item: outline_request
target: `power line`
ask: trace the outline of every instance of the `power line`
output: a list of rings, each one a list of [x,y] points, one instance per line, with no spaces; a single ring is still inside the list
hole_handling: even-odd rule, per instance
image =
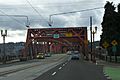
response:
[[[81,12],[94,10],[103,8],[105,7],[98,7],[96,8],[87,9],[76,11],[66,12],[53,14],[49,15],[49,22],[53,23],[52,22],[51,20],[52,16],[57,15],[67,14],[72,13]],[[52,25],[52,24],[51,23],[51,25]]]
[[[62,5],[58,4],[59,5],[55,4],[57,5],[43,5],[43,6],[51,8],[49,7],[54,7],[52,8],[57,7],[61,7],[59,8],[63,7],[67,7],[65,6],[70,7],[74,7],[72,6],[76,7],[80,7],[82,5],[78,4],[60,4]],[[92,6],[96,4],[97,3],[93,3],[89,4],[91,3],[87,4],[89,3],[83,5],[87,5]],[[104,5],[104,4],[103,3],[103,5]],[[40,4],[40,6],[41,6],[41,5]]]
[[[38,9],[35,9],[33,5],[27,0],[26,0],[27,2],[33,9],[42,19],[43,17],[43,20],[47,22],[50,27],[51,27],[49,22],[36,10]]]
[[[11,17],[7,14],[1,10],[0,11],[0,12],[7,16],[8,17],[14,20],[18,23],[23,26],[23,24],[18,20],[12,17]]]
[[[80,12],[88,11],[98,9],[105,8],[103,7],[96,7],[98,8],[86,9],[78,11],[65,12],[61,13],[51,14],[50,16],[63,14],[73,13]]]
[[[56,5],[61,4],[59,5],[64,4],[81,4],[86,3],[90,4],[93,3],[91,4],[96,3],[101,3],[105,4],[107,2],[103,2],[93,1],[75,1],[69,2],[71,1],[67,2],[42,2],[43,5],[49,5],[47,4],[52,5]]]
[[[30,25],[29,21],[28,16],[24,15],[0,15],[1,16],[7,16],[11,17],[9,16],[16,17],[21,17],[26,18],[26,26],[29,26]]]

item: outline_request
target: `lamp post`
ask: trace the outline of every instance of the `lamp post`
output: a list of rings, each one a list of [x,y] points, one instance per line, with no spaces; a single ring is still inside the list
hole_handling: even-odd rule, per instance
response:
[[[5,38],[7,35],[7,30],[4,31],[4,33],[2,29],[1,31],[1,35],[3,38],[3,63],[6,63],[6,59],[5,46]]]
[[[97,32],[97,27],[95,27],[95,30],[90,29],[92,30],[91,31],[93,35],[93,44],[95,47],[94,43],[95,39],[95,35]],[[93,48],[93,50],[92,55],[93,53],[92,61],[95,62],[96,62],[95,57],[95,48]],[[91,41],[91,43],[92,43],[92,42]]]

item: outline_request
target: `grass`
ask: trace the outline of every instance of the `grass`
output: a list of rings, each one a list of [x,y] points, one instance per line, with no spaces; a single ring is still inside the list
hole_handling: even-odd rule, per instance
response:
[[[120,80],[120,67],[115,68],[111,67],[105,67],[104,69],[105,73],[111,77],[112,79],[113,80]]]

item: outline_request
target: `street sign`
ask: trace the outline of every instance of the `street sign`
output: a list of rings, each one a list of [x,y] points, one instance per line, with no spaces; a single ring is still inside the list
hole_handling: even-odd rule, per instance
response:
[[[72,37],[73,36],[71,32],[68,32],[64,34],[66,35],[64,36],[68,37]]]
[[[110,43],[114,46],[118,44],[116,40],[114,40]]]
[[[107,48],[109,45],[106,41],[102,44],[104,48]]]
[[[112,46],[112,51],[115,53],[117,51],[116,46]]]
[[[59,34],[55,34],[54,33],[53,38],[59,38]]]

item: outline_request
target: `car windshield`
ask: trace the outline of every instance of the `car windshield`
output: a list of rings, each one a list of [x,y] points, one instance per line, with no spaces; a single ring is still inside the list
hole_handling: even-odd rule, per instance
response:
[[[38,53],[38,55],[43,55],[45,53]]]

